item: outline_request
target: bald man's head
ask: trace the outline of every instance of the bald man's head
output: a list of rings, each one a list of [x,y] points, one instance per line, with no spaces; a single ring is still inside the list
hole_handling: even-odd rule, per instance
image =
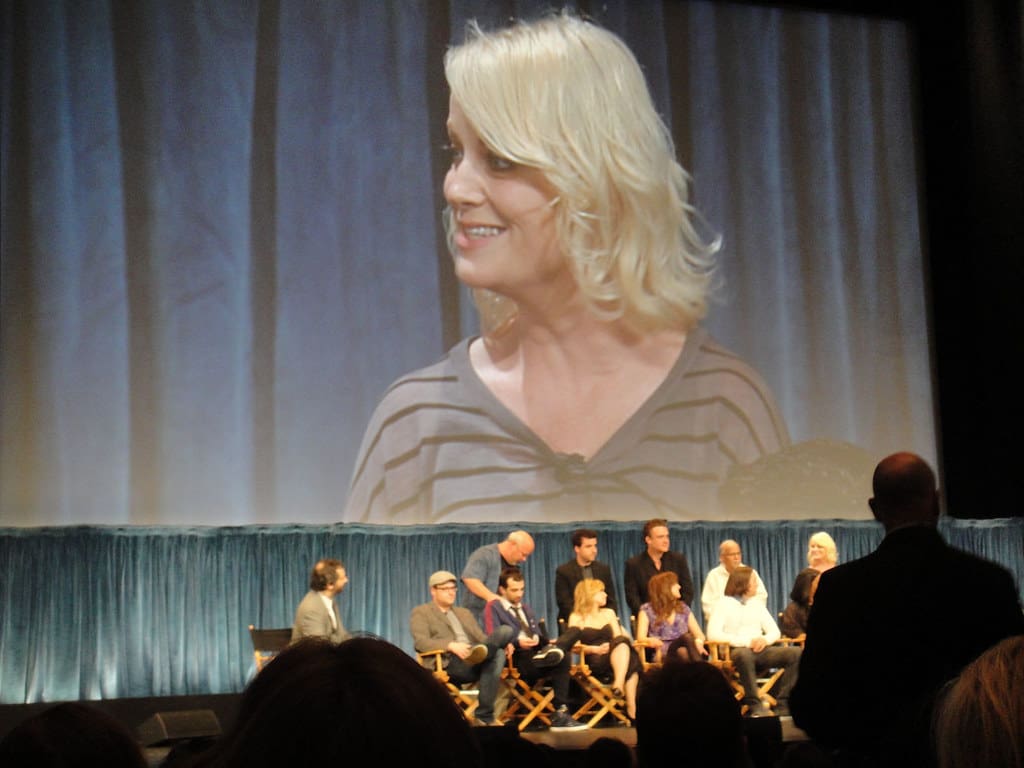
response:
[[[499,544],[499,550],[503,558],[512,565],[517,565],[527,560],[534,550],[535,545],[532,536],[527,532],[523,530],[518,530],[510,533],[505,541]]]
[[[934,525],[937,521],[939,510],[935,473],[920,456],[907,452],[900,452],[888,456],[877,465],[872,479],[873,497],[868,502],[877,520],[883,524],[887,530],[910,525]]]

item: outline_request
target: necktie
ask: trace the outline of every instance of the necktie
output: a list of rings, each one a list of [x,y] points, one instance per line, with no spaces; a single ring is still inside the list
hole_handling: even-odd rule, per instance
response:
[[[521,628],[522,632],[529,636],[534,635],[527,620],[525,614],[521,605],[514,606]]]

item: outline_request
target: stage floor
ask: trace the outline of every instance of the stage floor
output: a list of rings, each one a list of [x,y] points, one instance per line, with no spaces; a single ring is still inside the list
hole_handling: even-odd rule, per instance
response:
[[[636,732],[635,728],[613,726],[603,727],[599,724],[597,727],[583,731],[561,732],[553,732],[546,729],[528,729],[520,734],[525,738],[536,743],[544,744],[559,750],[586,750],[592,742],[601,737],[616,738],[631,747],[636,747]],[[791,716],[778,717],[782,743],[807,740],[806,734],[793,724]],[[771,722],[774,718],[766,718],[765,722]]]

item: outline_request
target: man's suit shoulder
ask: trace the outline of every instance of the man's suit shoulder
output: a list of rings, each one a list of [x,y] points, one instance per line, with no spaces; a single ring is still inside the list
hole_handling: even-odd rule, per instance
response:
[[[411,616],[431,616],[434,612],[432,611],[433,603],[424,603],[416,606],[412,609]]]
[[[947,556],[951,563],[968,570],[973,570],[981,577],[1001,581],[1008,578],[1012,581],[1013,577],[1010,571],[1002,565],[974,554],[951,546],[947,546]]]
[[[571,560],[558,565],[556,569],[556,575],[572,578],[575,574],[574,566],[576,565],[575,561]]]

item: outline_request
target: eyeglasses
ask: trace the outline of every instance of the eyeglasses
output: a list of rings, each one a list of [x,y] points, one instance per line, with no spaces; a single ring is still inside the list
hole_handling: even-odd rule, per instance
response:
[[[457,585],[451,584],[449,585],[439,585],[434,587],[435,589],[448,591],[450,590],[452,591],[457,590]]]

